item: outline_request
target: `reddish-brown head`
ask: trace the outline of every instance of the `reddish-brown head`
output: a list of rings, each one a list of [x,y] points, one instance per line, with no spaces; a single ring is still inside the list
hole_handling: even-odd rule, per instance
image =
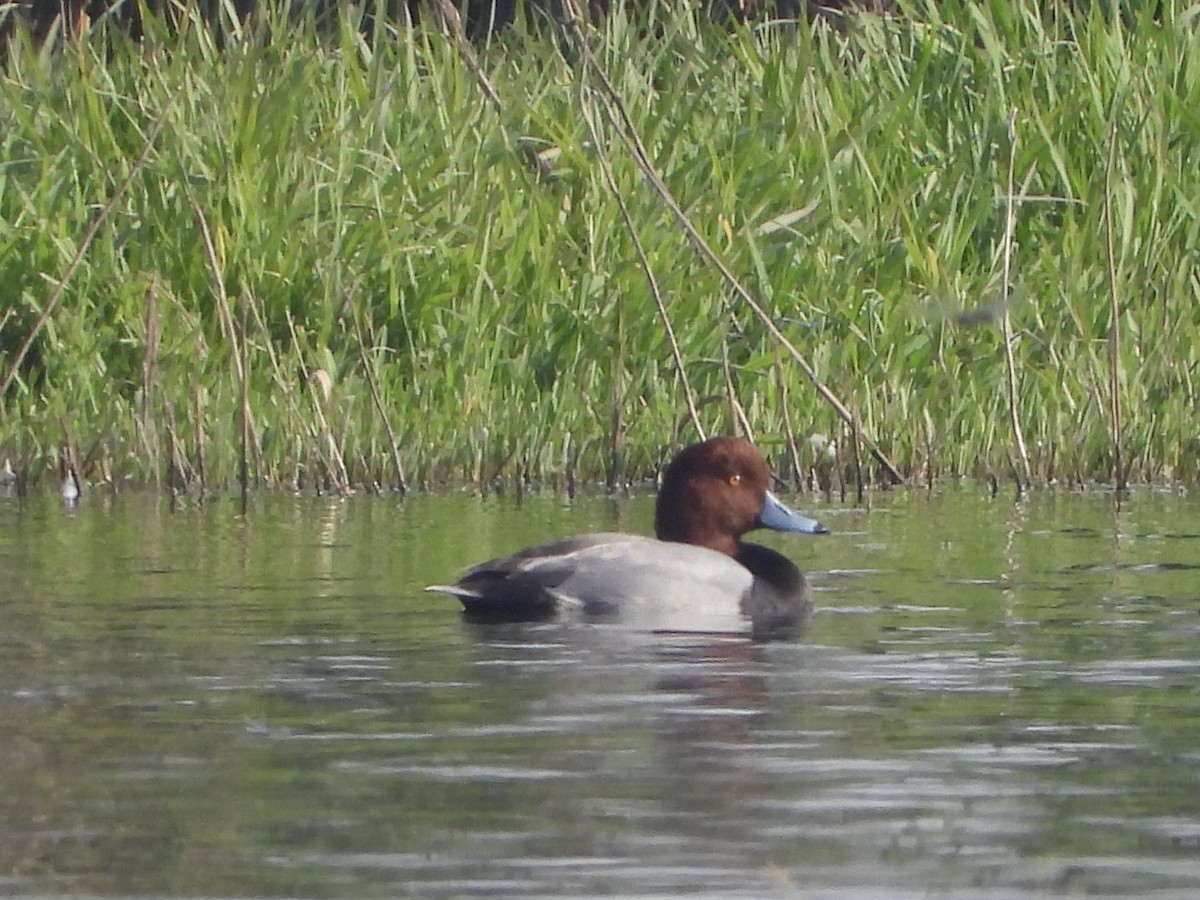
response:
[[[655,527],[658,539],[704,546],[732,556],[738,555],[742,534],[759,527],[803,533],[822,533],[826,530],[817,522],[799,515],[784,507],[770,492],[770,473],[763,455],[747,440],[731,437],[717,437],[684,448],[666,469],[656,505]]]

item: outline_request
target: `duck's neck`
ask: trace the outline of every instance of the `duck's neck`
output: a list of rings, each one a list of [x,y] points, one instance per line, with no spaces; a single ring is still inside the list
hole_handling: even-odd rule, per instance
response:
[[[741,548],[740,537],[734,533],[722,510],[715,509],[703,492],[675,478],[668,472],[656,501],[655,524],[656,535],[660,540],[702,546],[736,558]]]
[[[705,547],[735,558],[739,555],[743,545],[738,538],[721,529],[706,529],[672,516],[660,514],[656,516],[656,535],[660,540],[688,544]]]

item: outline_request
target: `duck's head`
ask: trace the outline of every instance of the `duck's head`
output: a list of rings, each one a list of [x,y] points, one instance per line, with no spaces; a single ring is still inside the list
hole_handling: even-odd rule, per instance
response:
[[[665,471],[656,504],[655,526],[658,539],[708,547],[731,556],[738,556],[742,535],[754,529],[763,527],[785,532],[812,534],[826,533],[827,529],[818,521],[798,514],[781,503],[770,490],[770,471],[762,454],[748,440],[732,437],[716,437],[687,447],[678,454]]]

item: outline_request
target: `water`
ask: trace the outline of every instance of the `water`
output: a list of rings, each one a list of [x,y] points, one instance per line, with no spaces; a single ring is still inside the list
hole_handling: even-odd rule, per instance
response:
[[[763,537],[810,572],[819,611],[804,640],[766,645],[682,638],[629,641],[613,628],[557,625],[467,626],[449,598],[420,592],[472,562],[548,537],[601,529],[648,530],[651,500],[482,500],[462,495],[392,499],[259,498],[245,520],[230,499],[173,513],[157,497],[89,495],[77,510],[40,497],[23,506],[0,494],[0,896],[585,897],[1017,898],[1059,896],[1196,897],[1200,891],[1200,501],[1163,492],[1141,491],[1118,510],[1108,494],[1040,494],[1019,505],[963,489],[877,495],[870,513],[816,507],[832,537]]]

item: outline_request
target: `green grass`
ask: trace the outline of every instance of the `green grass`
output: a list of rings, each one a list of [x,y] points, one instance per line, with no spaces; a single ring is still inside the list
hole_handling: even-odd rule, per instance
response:
[[[240,444],[238,356],[246,356],[252,475],[264,484],[337,484],[340,456],[352,482],[395,484],[397,457],[412,484],[518,477],[589,477],[608,470],[618,420],[630,472],[644,472],[693,433],[666,334],[599,156],[606,157],[662,289],[707,433],[731,429],[723,359],[756,438],[782,456],[786,412],[803,448],[814,431],[834,436],[849,461],[848,431],[711,267],[699,257],[601,114],[593,80],[552,38],[514,29],[479,53],[504,106],[494,110],[452,44],[431,31],[322,29],[300,16],[264,15],[243,34],[227,33],[222,47],[193,19],[173,33],[154,25],[140,46],[98,28],[81,45],[41,49],[17,33],[0,80],[0,379],[8,372],[98,215],[109,209],[0,403],[0,455],[41,476],[64,438],[97,463],[92,478],[161,479],[174,441],[184,473],[217,486],[236,475]],[[1195,391],[1200,353],[1200,21],[1196,8],[1165,0],[1161,17],[1042,10],[1038,2],[917,3],[897,18],[854,17],[840,34],[823,25],[789,34],[760,25],[733,30],[652,10],[648,29],[615,14],[602,26],[598,55],[665,183],[709,243],[906,477],[1009,475],[1015,460],[1001,318],[1009,161],[1014,181],[1010,296],[1019,417],[1036,482],[1113,477],[1108,343],[1112,291],[1120,313],[1120,439],[1130,480],[1194,480],[1200,470]],[[554,179],[537,180],[518,151],[523,144],[557,148]],[[603,147],[593,145],[582,109],[602,123]],[[157,121],[163,123],[143,165],[137,166]]]

